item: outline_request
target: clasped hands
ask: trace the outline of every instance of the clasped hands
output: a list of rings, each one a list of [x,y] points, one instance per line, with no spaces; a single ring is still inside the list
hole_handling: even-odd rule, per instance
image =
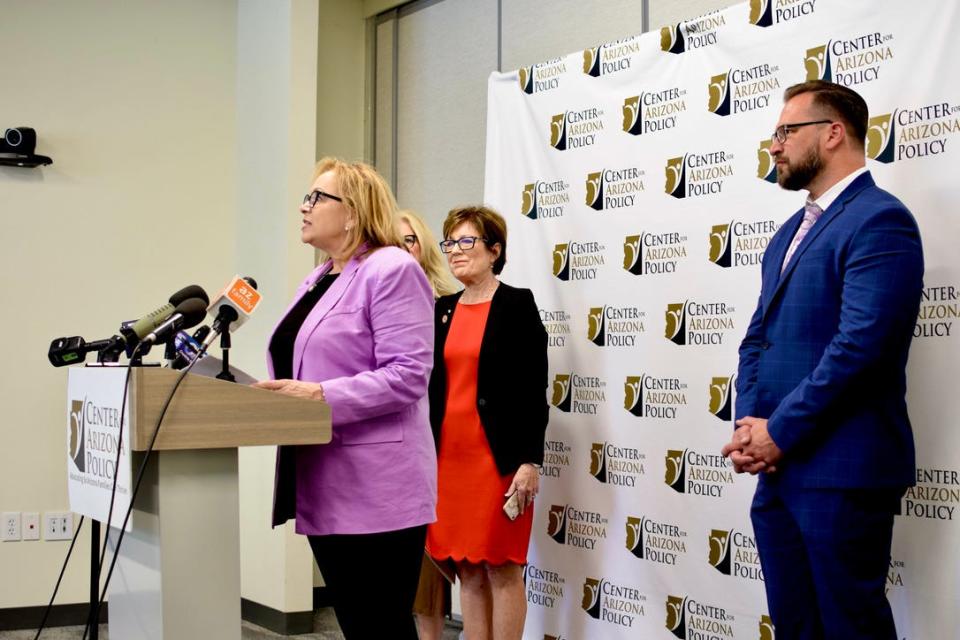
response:
[[[761,472],[774,473],[777,469],[777,465],[782,457],[782,452],[773,440],[767,429],[767,419],[746,416],[736,421],[736,429],[730,442],[723,446],[721,452],[724,457],[729,457],[737,473],[747,472],[753,475]]]

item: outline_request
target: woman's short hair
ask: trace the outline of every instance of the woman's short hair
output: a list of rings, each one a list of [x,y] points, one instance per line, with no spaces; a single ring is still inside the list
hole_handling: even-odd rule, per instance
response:
[[[420,263],[434,291],[435,296],[443,296],[456,292],[457,288],[452,280],[435,237],[418,214],[411,210],[402,210],[397,213],[399,219],[407,222],[416,236],[420,247]]]
[[[486,245],[492,249],[495,244],[500,244],[500,253],[493,265],[493,273],[497,275],[501,273],[506,262],[507,240],[507,231],[505,219],[490,207],[482,206],[465,206],[452,209],[448,214],[443,224],[443,234],[445,239],[449,239],[451,232],[458,226],[464,223],[471,223],[478,229]]]
[[[360,245],[365,243],[372,249],[388,246],[403,247],[402,238],[395,222],[397,207],[396,201],[388,184],[372,166],[359,162],[349,162],[335,157],[324,157],[315,166],[313,180],[330,170],[334,173],[342,202],[356,217],[355,225],[349,230],[351,235],[347,246],[348,254],[352,255]]]

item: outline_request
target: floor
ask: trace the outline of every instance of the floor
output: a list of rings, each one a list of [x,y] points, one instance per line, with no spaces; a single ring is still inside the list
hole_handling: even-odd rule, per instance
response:
[[[247,622],[242,622],[241,640],[264,640],[280,638],[289,638],[297,640],[343,640],[332,609],[320,609],[315,613],[314,622],[314,633],[294,636],[282,636]],[[60,627],[56,628],[45,629],[41,635],[41,640],[80,640],[83,635],[83,627]],[[17,631],[0,631],[0,640],[33,640],[36,630],[19,630]],[[443,640],[457,640],[459,636],[459,629],[448,623],[443,636]],[[101,625],[99,640],[109,640],[107,625]]]

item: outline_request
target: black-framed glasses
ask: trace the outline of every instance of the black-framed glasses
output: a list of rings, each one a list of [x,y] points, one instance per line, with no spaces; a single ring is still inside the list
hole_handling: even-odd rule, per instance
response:
[[[407,248],[413,248],[417,244],[418,240],[417,236],[413,234],[403,235],[403,242]]]
[[[343,201],[341,197],[333,195],[321,190],[317,189],[304,196],[303,200],[303,204],[308,205],[312,208],[320,201],[323,199],[330,199],[339,202]]]
[[[776,141],[782,144],[786,142],[788,134],[794,130],[805,126],[819,124],[832,123],[832,120],[818,120],[812,121],[784,124],[777,127],[771,137],[771,141]]]
[[[465,251],[472,250],[478,240],[487,241],[486,237],[469,236],[465,236],[456,240],[448,239],[439,243],[440,248],[443,253],[452,253],[454,246],[459,246],[461,251]]]

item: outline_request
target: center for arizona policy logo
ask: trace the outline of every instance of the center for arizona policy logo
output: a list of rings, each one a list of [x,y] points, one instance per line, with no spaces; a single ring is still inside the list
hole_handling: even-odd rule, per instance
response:
[[[554,608],[563,597],[566,580],[559,572],[538,567],[533,564],[528,564],[524,570],[524,577],[526,585],[527,601],[532,604],[546,608]]]
[[[688,300],[681,303],[672,303],[667,305],[665,313],[665,337],[678,345],[721,345],[728,334],[735,329],[733,319],[735,308],[727,302],[710,302],[702,303]]]
[[[715,498],[722,498],[724,488],[733,484],[734,480],[730,462],[720,454],[705,454],[689,449],[682,450],[668,450],[665,457],[665,483],[679,493],[707,496]]]
[[[781,226],[776,220],[764,220],[748,222],[733,219],[726,223],[711,226],[709,237],[709,261],[723,268],[756,266],[761,264],[762,257],[772,237]]]
[[[624,408],[634,416],[644,418],[677,419],[678,408],[687,406],[686,390],[688,385],[678,378],[670,377],[660,377],[642,374],[638,376],[627,376],[624,385]]]
[[[768,27],[809,15],[814,13],[816,0],[750,0],[750,12],[748,18],[750,24],[761,27]]]
[[[560,151],[590,146],[596,144],[597,136],[604,128],[602,117],[604,113],[601,109],[593,107],[574,111],[566,111],[551,117],[550,126],[550,146]]]
[[[820,45],[807,49],[804,61],[807,80],[823,80],[849,87],[878,80],[882,69],[895,56],[890,43],[893,39],[893,35],[874,32],[846,38],[837,38]]]
[[[524,216],[534,220],[542,218],[558,218],[564,215],[566,207],[570,203],[569,184],[562,180],[547,181],[543,179],[524,185],[522,197],[521,212]]]
[[[950,337],[954,320],[960,317],[960,289],[951,285],[926,286],[922,291],[921,301],[913,336],[917,338],[933,338]]]
[[[635,557],[659,564],[675,566],[680,556],[687,554],[686,540],[688,535],[686,531],[681,529],[677,524],[658,521],[648,517],[627,516],[626,521],[626,547]]]
[[[598,276],[599,269],[605,265],[606,261],[604,244],[597,242],[581,242],[572,241],[555,245],[552,257],[552,274],[561,281],[595,280]]]
[[[635,136],[676,128],[679,114],[687,110],[685,97],[688,90],[677,87],[672,87],[667,89],[656,91],[643,92],[625,99],[622,108],[623,122],[622,127],[623,131]]]
[[[699,602],[688,597],[668,595],[665,602],[666,616],[665,626],[677,638],[684,640],[730,640],[734,639],[733,624],[735,618],[722,607],[710,604]]]
[[[643,232],[625,237],[623,247],[624,252],[623,263],[623,269],[635,275],[650,275],[676,272],[679,261],[687,258],[687,237],[676,232],[652,233]]]
[[[780,90],[779,67],[763,63],[751,67],[743,68],[730,68],[725,72],[711,77],[708,86],[708,111],[721,116],[728,116],[769,107],[772,94]]]
[[[518,70],[520,88],[525,93],[529,95],[559,88],[561,77],[567,72],[565,60],[561,59],[554,59],[530,66],[522,67]]]
[[[563,309],[538,309],[540,317],[548,336],[548,347],[565,347],[567,338],[571,335],[571,315]]]
[[[583,62],[582,69],[584,74],[593,77],[598,77],[630,69],[633,56],[640,52],[639,35],[583,50]]]
[[[947,468],[930,468],[918,467],[916,471],[916,485],[907,488],[901,508],[901,514],[908,517],[936,520],[953,520],[957,506],[960,502],[960,470]]]
[[[589,471],[590,475],[601,483],[622,486],[635,487],[639,477],[645,474],[644,462],[646,458],[645,454],[634,448],[615,445],[609,442],[592,442]]]
[[[638,617],[645,617],[645,608],[646,596],[635,587],[617,584],[605,578],[599,578],[586,577],[583,587],[582,609],[592,618],[622,627],[631,628]]]
[[[595,550],[597,541],[607,539],[608,518],[598,512],[578,509],[570,505],[551,505],[548,515],[547,533],[556,542],[560,544],[590,550]]]
[[[688,153],[680,157],[668,158],[665,167],[665,192],[674,198],[700,197],[721,194],[726,180],[734,175],[733,154],[727,151],[718,150],[701,154]]]
[[[763,581],[764,579],[755,539],[734,529],[712,529],[708,537],[709,552],[708,561],[720,574],[751,580]]]
[[[592,415],[597,415],[600,407],[605,401],[606,382],[597,376],[585,376],[574,373],[556,375],[553,383],[552,390],[551,404],[564,413],[570,413]]]
[[[866,153],[868,158],[884,163],[930,157],[945,153],[947,143],[960,129],[960,120],[957,116],[960,111],[960,106],[943,102],[926,105],[918,108],[898,109],[891,113],[879,115],[869,118],[866,145]]]
[[[570,467],[570,462],[571,446],[566,442],[559,439],[544,441],[544,459],[540,469],[540,477],[560,478],[562,471]]]
[[[79,472],[85,472],[85,422],[83,409],[87,399],[83,400],[72,400],[69,413],[70,429],[68,444],[68,454]]]
[[[637,167],[625,167],[617,169],[605,169],[587,174],[585,182],[586,193],[585,204],[596,211],[611,210],[631,207],[635,205],[637,196],[645,190],[643,179],[645,172]]]
[[[636,307],[618,307],[610,305],[599,307],[590,308],[587,317],[588,325],[587,338],[596,345],[609,347],[622,346],[631,347],[635,346],[638,336],[645,331],[644,324],[645,312]]]
[[[732,419],[732,410],[733,404],[732,397],[733,381],[735,376],[731,375],[729,376],[716,376],[712,377],[709,387],[709,412],[720,420],[729,421]]]
[[[718,29],[726,24],[725,16],[718,11],[709,13],[695,19],[661,28],[660,33],[660,46],[662,51],[676,54],[717,44],[718,40],[717,35]]]

